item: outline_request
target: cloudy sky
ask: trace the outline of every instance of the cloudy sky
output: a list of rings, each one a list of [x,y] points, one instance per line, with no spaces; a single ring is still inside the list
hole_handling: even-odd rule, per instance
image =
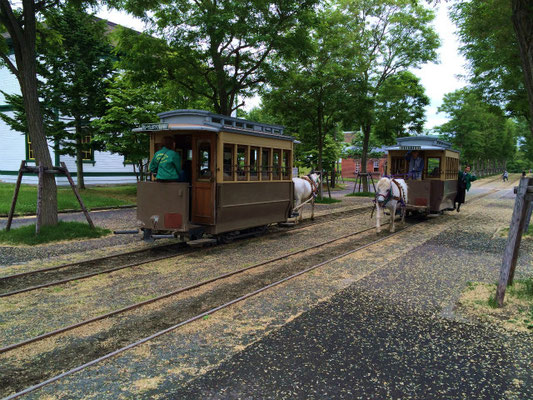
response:
[[[439,125],[447,121],[446,115],[436,112],[442,101],[444,94],[451,92],[464,86],[465,82],[458,77],[467,73],[464,68],[466,61],[458,52],[458,38],[454,35],[455,27],[448,17],[447,12],[448,5],[445,3],[439,5],[436,9],[436,18],[434,22],[434,26],[441,38],[441,47],[439,50],[439,56],[440,62],[436,64],[433,63],[424,65],[421,69],[412,71],[421,78],[421,83],[426,89],[426,93],[431,100],[431,104],[427,108],[426,114],[427,118],[425,127],[429,129]],[[103,7],[97,14],[100,17],[125,26],[142,31],[144,27],[141,21],[123,13],[116,11],[110,11]],[[247,100],[246,108],[248,109],[258,104],[260,100],[255,98]]]

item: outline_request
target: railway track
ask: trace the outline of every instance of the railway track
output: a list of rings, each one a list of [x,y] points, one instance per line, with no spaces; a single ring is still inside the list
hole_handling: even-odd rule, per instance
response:
[[[327,264],[397,235],[423,221],[412,224],[393,234],[389,234],[376,240],[374,235],[363,235],[376,228],[369,228],[333,239],[201,282],[125,308],[0,349],[3,367],[0,385],[9,392],[21,390],[10,395],[5,399],[12,399],[29,393],[51,383],[89,367],[187,324],[197,320]],[[118,325],[91,336],[89,341],[76,338],[75,330],[98,321],[121,316],[125,317]],[[10,358],[5,356],[21,347],[27,347],[55,336],[56,347],[51,351],[38,352],[38,350],[25,348],[23,353]],[[125,314],[157,302],[161,303],[146,315],[139,313],[135,316]],[[361,244],[354,249],[351,241],[347,243],[347,239],[353,239],[359,235],[363,236],[359,239]],[[108,341],[118,334],[122,334],[110,349]],[[492,191],[476,196],[472,201],[485,197],[496,191]],[[30,354],[30,359],[21,362],[25,354]],[[311,252],[313,257],[298,257]],[[138,336],[125,335],[132,332]],[[28,373],[27,366],[34,372]],[[76,354],[76,358],[72,360],[72,354]],[[172,301],[164,302],[172,297]],[[137,329],[142,326],[146,329]]]
[[[0,378],[0,387],[20,390],[20,386],[14,386],[14,382],[24,382],[24,385],[35,385],[6,398],[15,398],[80,370],[147,341],[223,308],[324,265],[387,239],[420,222],[416,222],[393,234],[389,234],[376,240],[373,234],[365,238],[363,234],[373,231],[376,227],[369,228],[333,239],[225,274],[174,291],[146,301],[142,302],[18,343],[0,349],[2,356],[3,372]],[[117,327],[91,336],[91,340],[77,340],[75,330],[104,319],[122,318]],[[38,342],[57,336],[68,334],[72,333],[61,345],[61,338],[54,338],[57,345],[52,352],[38,352]],[[161,303],[156,310],[138,318],[132,317],[131,312],[157,302]],[[123,336],[116,342],[116,348],[109,349],[109,341],[119,331]],[[24,346],[22,355],[18,354],[13,358],[4,356]],[[354,249],[352,241],[347,242],[348,239],[356,239],[360,240],[365,243]],[[20,362],[25,354],[31,354],[31,359]],[[138,333],[158,332],[144,337]],[[29,365],[34,373],[27,374]],[[55,376],[62,369],[67,371]],[[61,369],[50,370],[58,365]],[[187,292],[193,292],[189,295],[182,296]],[[84,362],[83,366],[78,366],[80,362]],[[36,350],[40,356],[35,357]],[[168,298],[173,300],[165,303]],[[304,254],[308,257],[298,257]],[[144,329],[138,329],[144,324]],[[316,264],[317,259],[322,261]],[[75,360],[71,357],[76,354]]]
[[[63,284],[76,280],[84,279],[124,269],[129,268],[188,254],[199,250],[189,248],[184,242],[177,243],[112,255],[91,260],[68,264],[32,271],[0,277],[0,298],[30,291]],[[359,207],[330,213],[322,216],[316,217],[314,221],[307,220],[300,224],[293,227],[281,228],[273,228],[267,235],[296,230],[305,229],[315,225],[329,222],[340,217],[355,215],[369,211],[372,207]]]

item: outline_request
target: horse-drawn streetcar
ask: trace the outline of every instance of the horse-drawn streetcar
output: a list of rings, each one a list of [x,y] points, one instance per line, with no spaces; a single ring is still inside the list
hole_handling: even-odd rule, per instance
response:
[[[283,127],[234,118],[198,110],[177,110],[159,114],[160,124],[146,124],[135,131],[150,134],[150,159],[162,146],[163,142],[172,140],[181,160],[182,177],[181,182],[162,182],[153,180],[138,183],[138,200],[137,219],[146,240],[161,235],[180,237],[199,238],[205,234],[220,240],[230,239],[234,235],[252,234],[268,224],[287,221],[293,205],[293,189],[292,174],[294,138],[283,134]]]
[[[430,136],[417,136],[397,138],[397,145],[388,148],[387,172],[389,176],[404,178],[408,189],[407,203],[406,207],[407,211],[416,211],[426,214],[439,213],[445,210],[453,209],[454,201],[457,191],[457,182],[459,167],[459,151],[452,149],[451,144],[436,137]],[[420,170],[416,171],[409,170],[414,165],[410,161],[411,153],[417,153],[420,160]]]

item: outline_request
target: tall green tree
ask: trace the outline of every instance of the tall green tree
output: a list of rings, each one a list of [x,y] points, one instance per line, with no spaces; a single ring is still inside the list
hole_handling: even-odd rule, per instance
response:
[[[51,32],[45,36],[39,60],[42,67],[41,72],[43,79],[41,94],[47,106],[58,113],[60,120],[53,131],[48,133],[59,142],[59,153],[75,156],[77,168],[77,184],[79,188],[85,188],[83,172],[84,154],[91,153],[98,148],[91,138],[97,133],[90,121],[104,114],[107,106],[106,93],[108,78],[114,73],[112,46],[107,36],[107,26],[105,22],[97,19],[80,6],[69,4],[46,11],[46,33]],[[46,43],[47,37],[60,38]]]
[[[7,33],[7,35],[0,35],[0,58],[2,62],[17,79],[21,90],[24,107],[27,118],[27,128],[37,163],[48,168],[52,167],[52,161],[48,147],[37,89],[37,73],[36,46],[38,26],[38,17],[46,10],[60,4],[61,0],[23,0],[18,8],[14,8],[10,0],[0,0],[0,33]],[[41,225],[56,225],[58,220],[57,209],[57,190],[54,175],[45,173],[43,180],[43,199],[41,213]],[[14,60],[10,55],[12,49],[14,56]]]
[[[118,0],[119,6],[151,23],[153,35],[162,39],[155,39],[145,35],[137,35],[125,32],[119,44],[124,54],[123,65],[146,79],[170,79],[178,83],[190,93],[202,96],[209,100],[215,112],[227,115],[240,106],[242,98],[252,95],[265,80],[265,72],[268,68],[270,58],[275,54],[285,53],[302,47],[307,35],[306,20],[317,0],[277,0],[273,1],[253,0],[244,1],[230,0],[212,0],[198,1],[184,0],[162,1]]]
[[[513,155],[516,148],[516,141],[514,123],[506,117],[500,108],[487,104],[476,91],[466,88],[445,95],[442,106],[438,108],[440,112],[445,112],[451,120],[437,128],[445,136],[460,150],[463,160],[470,162],[478,160],[489,160],[508,161]]]
[[[324,151],[326,142],[331,142],[328,137],[335,139],[343,116],[353,104],[349,93],[356,90],[349,87],[355,83],[353,71],[348,61],[354,58],[354,48],[346,45],[349,35],[342,25],[346,18],[338,9],[324,7],[317,15],[317,21],[311,33],[311,47],[303,57],[290,60],[279,60],[270,78],[271,85],[263,94],[263,103],[268,113],[277,117],[279,121],[288,127],[287,131],[298,137],[302,143],[299,147],[299,157],[320,170],[324,168]],[[316,152],[316,156],[308,157]],[[339,146],[337,157],[340,153]]]
[[[469,61],[471,83],[483,94],[485,99],[496,105],[505,104],[506,110],[510,115],[525,117],[530,123],[531,131],[533,135],[533,48],[531,44],[533,40],[533,4],[526,0],[473,0],[466,2],[456,2],[452,8],[452,18],[459,28],[459,35],[462,42],[461,51]]]
[[[419,134],[423,132],[425,120],[425,107],[430,104],[430,100],[425,94],[425,89],[420,83],[420,79],[412,73],[408,71],[402,71],[392,76],[386,80],[376,96],[375,105],[375,116],[374,133],[379,140],[381,145],[385,144],[390,145],[394,143],[396,138],[410,135],[411,134]]]
[[[418,67],[424,63],[436,60],[437,56],[436,50],[439,46],[438,36],[430,24],[434,18],[434,13],[415,1],[407,0],[340,0],[339,5],[343,13],[349,17],[345,28],[353,34],[354,40],[350,45],[357,49],[356,56],[353,61],[353,68],[358,74],[359,87],[357,95],[360,99],[351,119],[352,129],[357,130],[361,129],[364,135],[362,157],[362,172],[366,172],[366,165],[370,135],[376,122],[376,102],[387,81],[399,73],[414,68]]]

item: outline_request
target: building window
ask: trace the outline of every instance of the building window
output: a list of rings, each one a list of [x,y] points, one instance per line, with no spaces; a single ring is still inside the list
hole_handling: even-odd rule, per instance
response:
[[[355,165],[355,173],[359,173],[360,171],[360,162],[356,162]]]
[[[35,157],[30,138],[28,134],[26,134],[26,160],[29,161],[35,161]]]
[[[379,160],[375,160],[373,163],[373,168],[374,172],[379,172]]]

